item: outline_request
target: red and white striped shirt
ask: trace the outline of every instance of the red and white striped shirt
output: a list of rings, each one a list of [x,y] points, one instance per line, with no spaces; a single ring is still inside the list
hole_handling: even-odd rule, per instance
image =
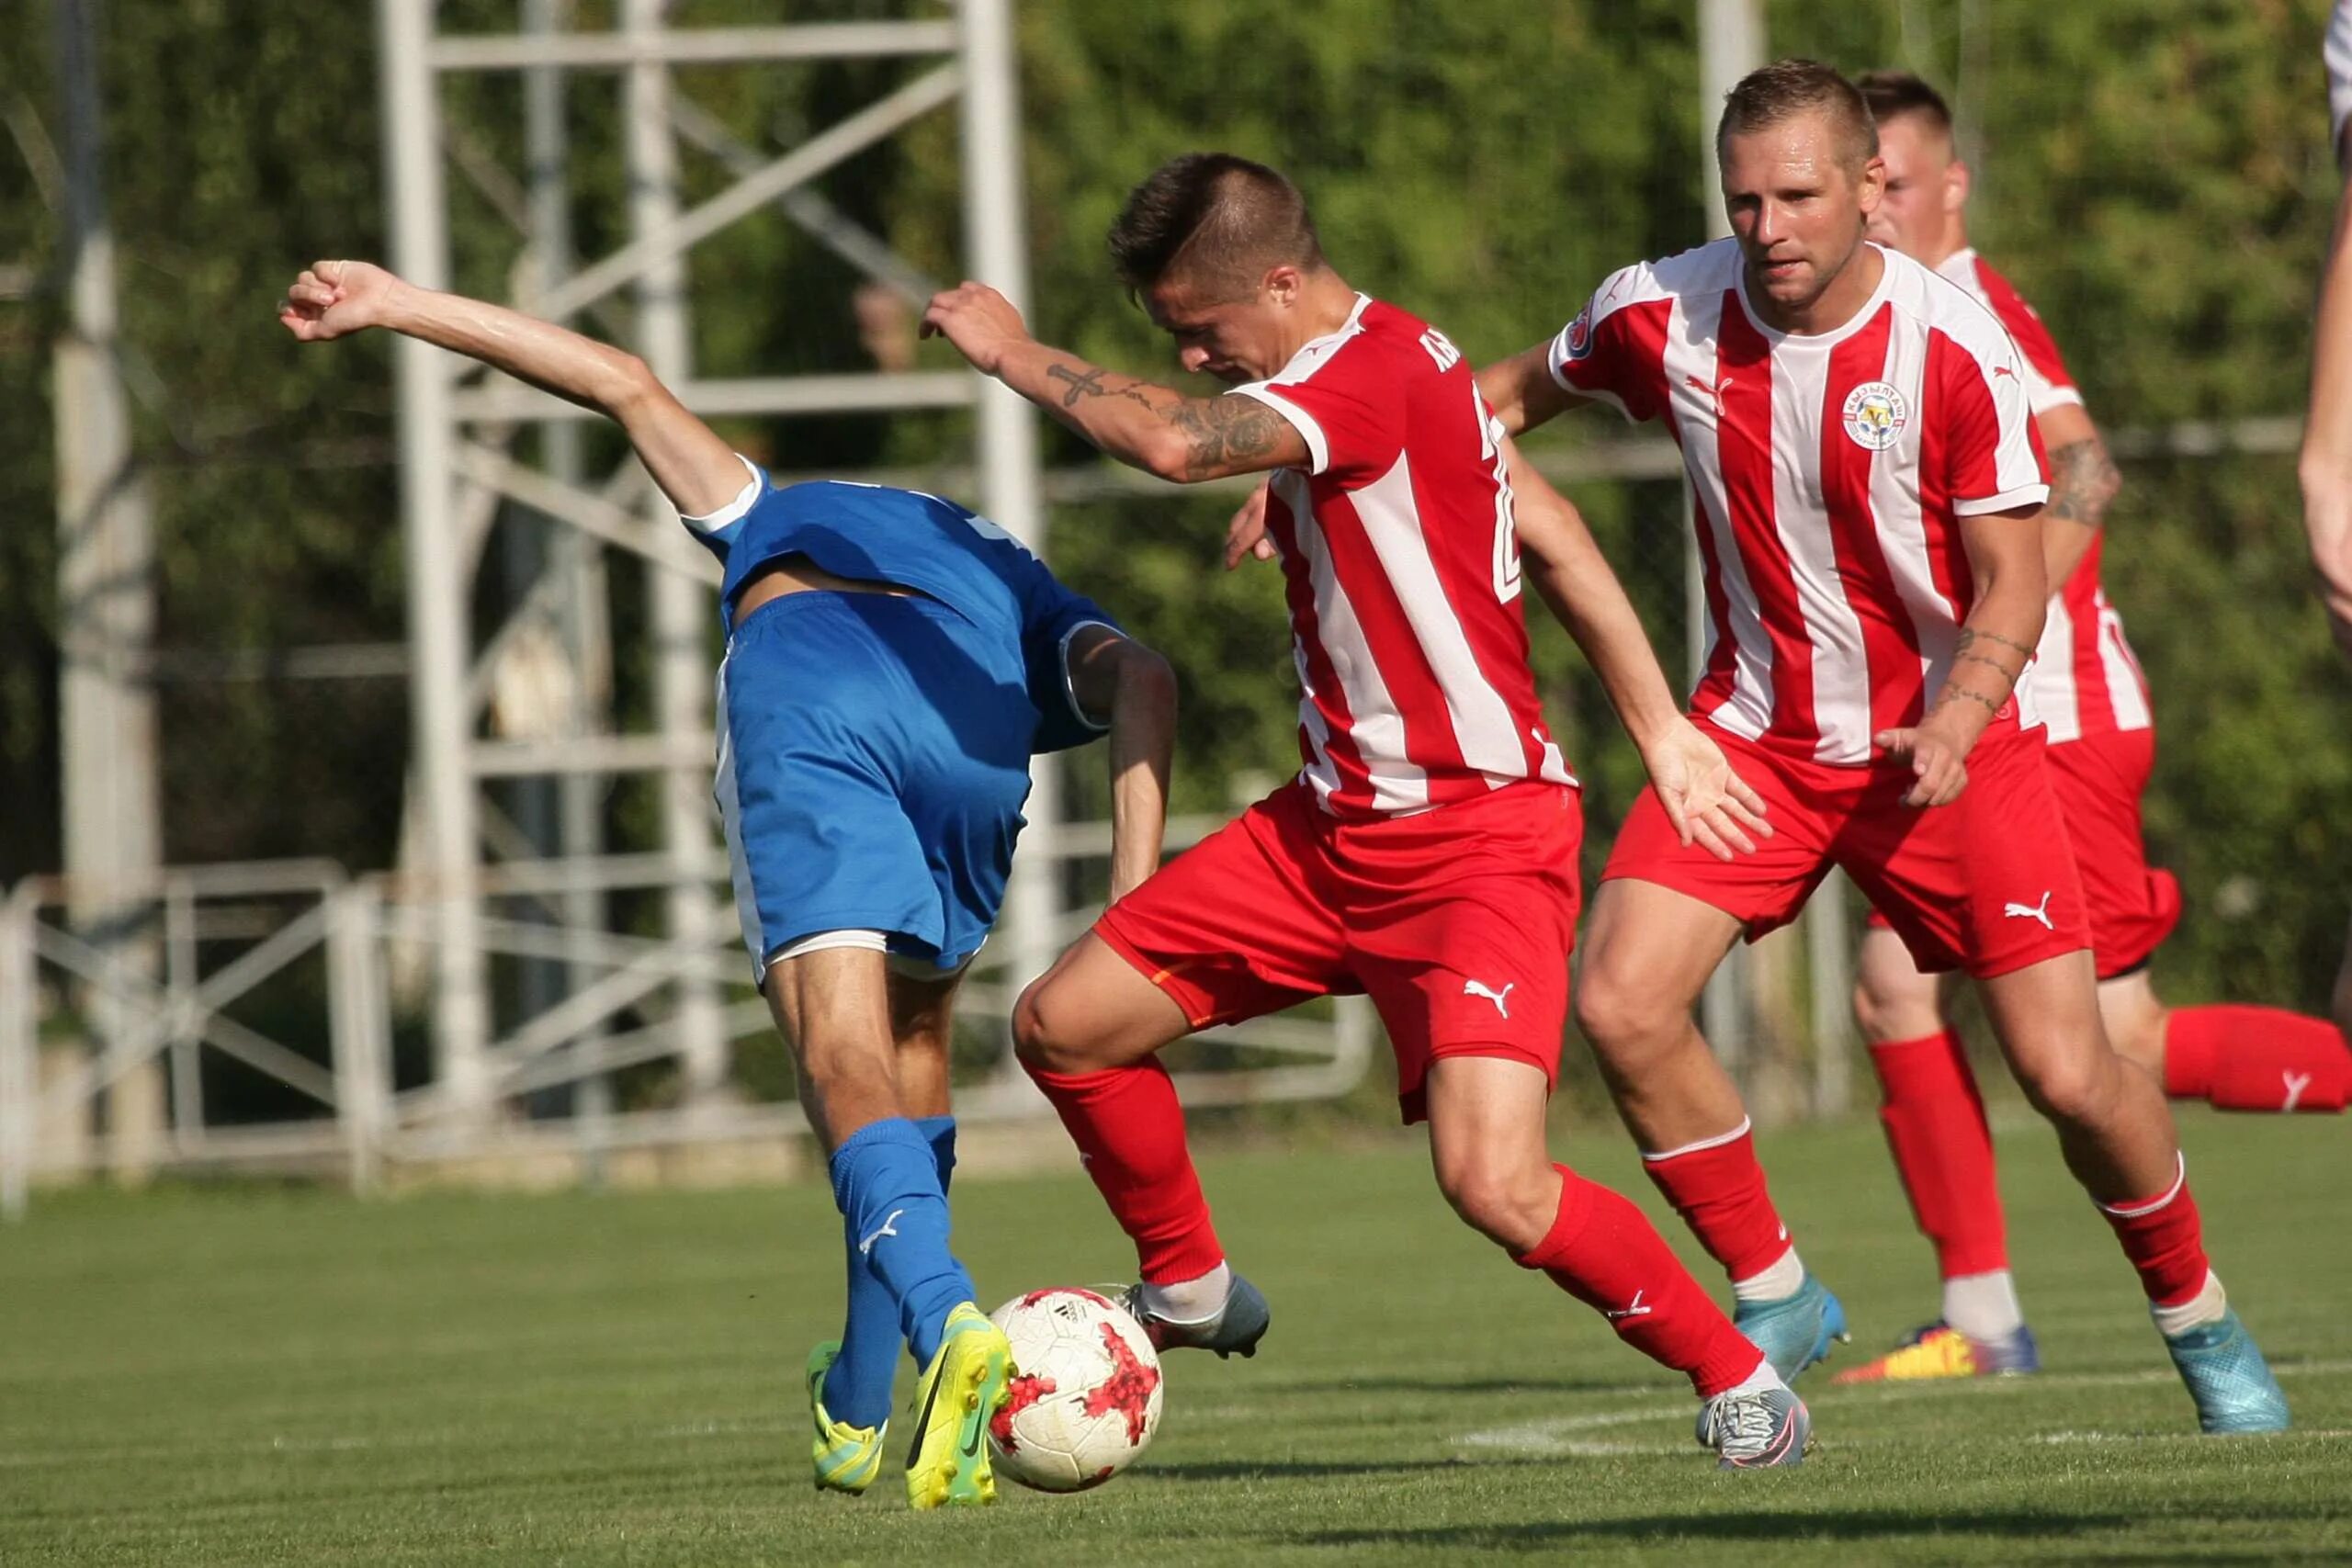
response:
[[[1521,578],[1499,426],[1478,395],[1472,369],[1442,334],[1401,310],[1362,296],[1343,327],[1305,345],[1275,377],[1234,390],[1268,404],[1298,430],[1311,454],[1312,468],[1277,470],[1270,485],[1267,527],[1280,548],[1301,691],[1302,772],[1327,812],[1359,818],[1407,814],[1468,798],[1526,778],[1575,784],[1543,722],[1519,600]]]
[[[2153,727],[2152,706],[2145,677],[2125,635],[2121,617],[2104,594],[2099,574],[2104,533],[2094,532],[2087,549],[2068,580],[2053,592],[2037,655],[2019,682],[2025,712],[2042,720],[2052,743]],[[2029,406],[2037,418],[2050,409],[2082,402],[2055,343],[2039,316],[2008,282],[1970,248],[1947,258],[1936,270],[1982,301],[1999,318],[2025,357]]]
[[[1707,650],[1691,712],[1734,733],[1821,761],[1859,766],[1871,761],[1873,732],[1917,723],[1948,672],[1974,591],[1958,518],[2041,504],[2047,494],[2017,349],[1987,309],[1914,261],[1885,252],[1883,276],[1869,301],[1841,328],[1816,335],[1784,334],[1763,324],[1746,304],[1739,249],[1728,239],[1612,275],[1551,346],[1552,373],[1569,392],[1611,401],[1634,420],[1662,419],[1679,443],[1693,491],[1708,607]],[[2018,722],[2008,705],[1996,724]]]

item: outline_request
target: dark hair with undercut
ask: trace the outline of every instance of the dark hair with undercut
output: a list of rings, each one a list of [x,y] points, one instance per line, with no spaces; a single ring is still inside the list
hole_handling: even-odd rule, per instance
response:
[[[1226,152],[1193,152],[1170,160],[1134,188],[1107,238],[1116,274],[1131,291],[1145,289],[1177,273],[1219,298],[1238,298],[1254,288],[1267,268],[1287,263],[1310,273],[1324,265],[1319,241],[1303,195],[1287,178],[1270,167]]]
[[[1946,100],[1932,85],[1914,73],[1893,70],[1874,70],[1855,78],[1855,84],[1876,122],[1883,123],[1903,115],[1918,116],[1936,132],[1950,137],[1954,121]]]
[[[1762,130],[1805,113],[1826,113],[1838,132],[1848,170],[1857,173],[1878,152],[1875,122],[1860,89],[1834,68],[1813,60],[1785,58],[1749,73],[1727,94],[1714,140],[1719,162],[1729,138]]]

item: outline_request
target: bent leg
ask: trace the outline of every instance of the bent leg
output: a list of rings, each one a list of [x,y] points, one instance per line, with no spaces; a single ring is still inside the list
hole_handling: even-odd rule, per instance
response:
[[[1441,1190],[1464,1220],[1503,1247],[1521,1267],[1542,1270],[1568,1293],[1601,1313],[1623,1340],[1651,1358],[1689,1376],[1701,1398],[1713,1398],[1758,1374],[1764,1354],[1736,1330],[1637,1208],[1619,1194],[1548,1160],[1543,1118],[1547,1088],[1541,1071],[1524,1063],[1495,1057],[1457,1056],[1434,1061],[1426,1078],[1432,1160]]]
[[[893,969],[887,983],[899,1105],[930,1148],[942,1196],[947,1195],[955,1157],[956,1124],[949,1111],[949,1071],[953,1006],[962,974],[918,978]],[[858,1244],[863,1235],[854,1219],[844,1216],[847,1300],[844,1325],[837,1349],[824,1377],[821,1400],[830,1417],[854,1427],[878,1427],[888,1416],[897,1359],[901,1345],[897,1302]]]
[[[1949,1025],[1949,978],[1928,976],[1893,930],[1874,926],[1860,943],[1855,1009],[1883,1093],[1880,1118],[1903,1187],[1919,1227],[1936,1249],[1942,1281],[1940,1320],[1977,1345],[1999,1344],[2017,1335],[2024,1322],[2007,1254],[2005,1219],[1989,1127],[1980,1089],[1958,1032]]]
[[[2209,1273],[2196,1207],[2188,1185],[2169,1109],[2154,1079],[2109,1048],[2099,1021],[2091,955],[2084,949],[1980,982],[1990,1018],[2028,1099],[2055,1125],[2066,1163],[2113,1225],[2153,1303],[2170,1307],[2197,1298]]]
[[[1174,1285],[1215,1271],[1225,1258],[1187,1146],[1182,1111],[1171,1080],[1154,1053],[1191,1030],[1182,1010],[1097,935],[1090,931],[1023,993],[1013,1015],[1015,1047],[1022,1064],[1053,1106],[1078,1148],[1087,1172],[1136,1248],[1144,1282]]]
[[[900,1106],[885,954],[866,948],[829,948],[784,958],[769,965],[763,988],[773,1015],[794,1051],[804,1094],[804,1110],[829,1153],[835,1195],[854,1247],[891,1296],[901,1334],[920,1361],[928,1362],[937,1348],[949,1311],[975,1297],[973,1282],[949,1249],[949,1213],[931,1145]]]
[[[2005,1224],[1989,1129],[1981,1093],[1961,1040],[1947,1021],[1943,984],[1923,971],[1893,931],[1875,928],[1864,937],[1858,964],[1857,1011],[1882,1089],[1881,1121],[1905,1192],[1921,1230],[1934,1245],[1946,1280],[2007,1270]]]
[[[1804,1282],[1785,1225],[1771,1203],[1740,1096],[1691,1019],[1690,1009],[1707,978],[1741,930],[1735,917],[1678,891],[1635,878],[1606,880],[1594,902],[1576,1000],[1577,1016],[1650,1176],[1739,1290],[1760,1300],[1788,1296]]]
[[[1736,918],[1683,893],[1635,878],[1605,880],[1595,897],[1584,937],[1585,961],[1576,987],[1575,1011],[1623,1122],[1644,1151],[1671,1149],[1718,1135],[1746,1121],[1738,1090],[1716,1059],[1691,1016],[1691,1006],[1743,928]]]

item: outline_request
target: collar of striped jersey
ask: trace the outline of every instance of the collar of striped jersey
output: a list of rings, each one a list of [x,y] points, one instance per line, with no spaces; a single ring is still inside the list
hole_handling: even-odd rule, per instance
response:
[[[1787,344],[1809,349],[1832,347],[1867,323],[1891,295],[1898,267],[1919,265],[1900,254],[1868,240],[1863,243],[1880,251],[1884,259],[1880,280],[1871,296],[1841,325],[1819,333],[1792,333],[1771,326],[1753,305],[1749,296],[1744,259],[1736,259],[1734,273],[1735,287],[1741,308],[1753,326],[1775,349]]]
[[[1346,321],[1337,329],[1310,340],[1299,347],[1279,371],[1261,381],[1229,389],[1240,391],[1296,379],[1317,360],[1361,330],[1362,318],[1373,300],[1371,297],[1359,291],[1355,296],[1355,302]]]
[[[1973,245],[1966,245],[1954,252],[1936,266],[1933,270],[1947,279],[1966,287],[1973,283],[1973,270],[1976,264],[1978,254]]]

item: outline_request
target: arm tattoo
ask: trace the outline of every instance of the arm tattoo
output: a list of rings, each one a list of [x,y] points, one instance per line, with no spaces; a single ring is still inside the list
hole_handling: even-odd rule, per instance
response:
[[[2006,682],[2014,682],[2014,674],[2007,667],[1996,659],[1978,653],[1963,653],[1955,657],[1955,670],[1960,664],[1972,663],[1980,664],[1992,669]]]
[[[1164,417],[1186,435],[1189,442],[1188,475],[1202,479],[1229,469],[1259,467],[1293,428],[1283,416],[1252,397],[1227,395],[1204,400],[1187,400],[1161,412]]]
[[[1127,377],[1117,376],[1100,367],[1057,364],[1047,367],[1046,378],[1069,388],[1059,400],[1061,410],[1075,411],[1083,400],[1096,399],[1125,400],[1149,410],[1183,434],[1187,442],[1186,478],[1195,480],[1231,471],[1261,468],[1293,427],[1279,413],[1254,399],[1227,395],[1204,399],[1187,398],[1170,389]]]
[[[2053,483],[2044,514],[2096,528],[2122,478],[2100,441],[2095,437],[2087,437],[2050,451],[2049,459]]]
[[[1966,700],[1974,702],[1982,705],[1991,714],[1997,717],[2000,705],[1988,696],[1967,687],[1947,684],[1935,704],[1936,708],[1939,709],[1956,701]]]
[[[1069,389],[1061,400],[1064,409],[1074,409],[1082,398],[1109,396],[1126,399],[1149,407],[1152,402],[1141,390],[1145,384],[1127,378],[1117,378],[1123,385],[1111,385],[1105,380],[1110,373],[1099,367],[1090,367],[1081,372],[1058,364],[1048,367],[1048,378],[1069,384]]]
[[[2020,656],[2021,660],[2030,660],[2036,650],[2032,648],[1982,628],[1962,626],[1954,648],[1956,656],[1966,656],[1979,640],[1987,641],[2007,649]]]

